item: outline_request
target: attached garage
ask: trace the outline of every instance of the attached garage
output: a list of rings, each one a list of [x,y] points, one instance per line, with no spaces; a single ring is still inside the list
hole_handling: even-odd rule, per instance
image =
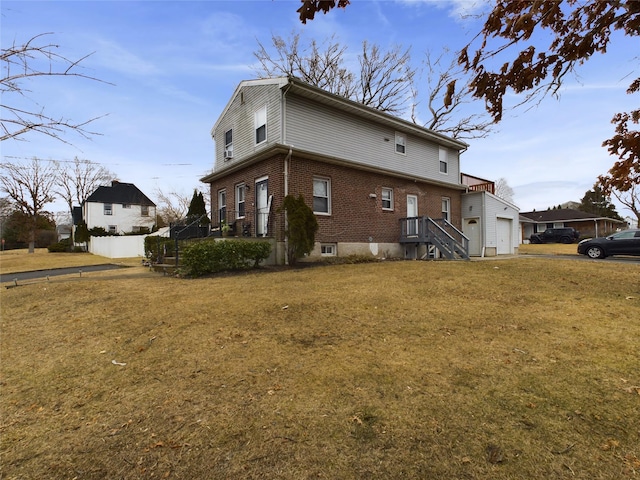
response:
[[[478,257],[516,254],[518,249],[519,209],[514,205],[498,197],[487,191],[473,191],[462,194],[462,220],[463,232],[469,239],[469,255]]]

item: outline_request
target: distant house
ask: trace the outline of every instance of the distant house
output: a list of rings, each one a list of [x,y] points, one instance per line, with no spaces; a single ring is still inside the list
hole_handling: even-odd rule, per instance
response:
[[[470,245],[462,230],[467,218],[478,219],[483,213],[482,208],[463,204],[463,198],[471,188],[460,180],[460,155],[469,146],[463,142],[328,92],[293,77],[244,81],[239,84],[211,131],[216,147],[214,172],[201,180],[210,185],[214,229],[223,223],[233,226],[238,235],[275,238],[277,261],[284,261],[286,218],[281,209],[284,197],[302,195],[315,214],[319,224],[313,256],[346,256],[352,254],[367,254],[380,257],[426,258],[430,257],[467,258],[469,250],[482,251],[483,246]],[[517,213],[511,220],[510,238],[517,237]],[[490,218],[483,218],[481,226],[498,219],[492,212]],[[507,239],[511,244],[509,254],[519,245]]]
[[[605,236],[615,231],[627,228],[627,224],[624,220],[619,220],[606,217],[601,217],[574,209],[551,209],[553,210],[526,212],[520,213],[520,220],[523,240],[527,240],[532,234],[541,232],[548,228],[554,228],[571,227],[579,231],[581,237],[590,237]]]
[[[113,234],[119,234],[151,231],[156,222],[156,205],[132,183],[125,183],[114,180],[110,186],[100,186],[88,197],[82,206],[82,218],[89,229],[100,227]],[[75,220],[78,215],[73,215]]]

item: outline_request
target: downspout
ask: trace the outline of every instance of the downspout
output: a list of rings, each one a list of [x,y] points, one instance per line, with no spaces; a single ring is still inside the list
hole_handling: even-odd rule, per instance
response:
[[[282,140],[285,145],[287,144],[286,125],[286,95],[291,87],[290,81],[283,91],[281,102],[281,132]],[[289,192],[289,163],[291,159],[293,146],[289,145],[289,151],[284,161],[284,170],[283,174],[284,178],[284,197],[288,196]],[[285,254],[284,261],[285,265],[289,265],[288,258],[288,238],[285,234],[284,241]],[[285,210],[284,215],[284,226],[285,232],[288,228],[288,220],[287,213]]]
[[[289,182],[289,163],[291,159],[292,153],[292,146],[290,146],[289,151],[284,161],[284,197],[288,196],[289,192],[288,184]],[[284,238],[285,254],[285,265],[289,265],[288,258],[288,237],[286,234]],[[288,228],[288,218],[286,210],[284,212],[284,224],[285,232]]]
[[[481,204],[482,218],[485,220],[481,222],[482,228],[482,243],[481,258],[485,258],[486,242],[486,231],[487,215],[486,211],[485,198],[486,194],[484,191],[481,196],[482,202],[481,200]]]

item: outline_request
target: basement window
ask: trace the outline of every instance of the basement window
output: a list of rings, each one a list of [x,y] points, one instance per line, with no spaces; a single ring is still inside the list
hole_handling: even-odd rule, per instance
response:
[[[336,256],[337,249],[337,245],[335,244],[321,244],[321,256]]]

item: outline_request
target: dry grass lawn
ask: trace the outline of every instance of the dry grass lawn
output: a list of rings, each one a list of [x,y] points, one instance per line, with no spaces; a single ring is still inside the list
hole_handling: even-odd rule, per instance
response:
[[[45,247],[44,249],[36,249],[33,254],[28,254],[27,249],[17,250],[9,250],[0,252],[0,274],[4,274],[38,270],[68,267],[77,267],[89,265],[96,265],[112,263],[124,263],[130,265],[140,265],[142,259],[112,259],[87,253],[49,253]]]
[[[337,479],[391,478],[502,479],[526,478],[587,479],[640,479],[640,270],[639,265],[527,257],[487,262],[398,262],[306,268],[290,271],[248,273],[193,280],[164,277],[141,267],[74,278],[62,277],[1,291],[0,424],[0,479],[78,478]]]
[[[571,244],[552,243],[548,244],[523,244],[519,245],[519,253],[526,255],[577,255],[577,243]]]

